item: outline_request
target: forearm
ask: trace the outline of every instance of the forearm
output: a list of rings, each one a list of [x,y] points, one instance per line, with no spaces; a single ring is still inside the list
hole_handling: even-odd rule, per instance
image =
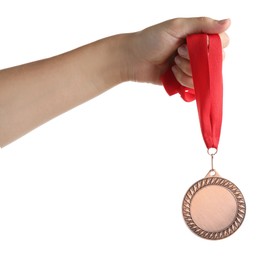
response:
[[[7,69],[0,71],[0,147],[4,146],[51,119],[92,98],[120,83],[127,80],[127,75],[124,57],[127,39],[130,35],[125,34],[111,37],[89,44],[64,54],[47,59]]]

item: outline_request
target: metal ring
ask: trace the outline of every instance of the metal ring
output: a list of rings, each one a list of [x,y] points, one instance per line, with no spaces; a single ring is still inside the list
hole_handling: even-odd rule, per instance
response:
[[[207,153],[212,156],[216,155],[218,150],[216,149],[218,148],[210,147],[212,148],[208,148]]]
[[[216,176],[217,173],[215,169],[212,168],[208,173],[209,176],[212,177]]]

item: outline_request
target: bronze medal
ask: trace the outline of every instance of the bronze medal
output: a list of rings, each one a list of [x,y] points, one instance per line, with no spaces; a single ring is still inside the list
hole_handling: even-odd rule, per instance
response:
[[[216,171],[211,170],[204,179],[200,180],[191,186],[186,193],[183,202],[182,208],[184,220],[188,226],[194,233],[203,238],[214,240],[222,239],[227,237],[234,233],[241,225],[244,219],[246,211],[246,206],[244,198],[237,186],[230,181],[219,176],[219,175]]]

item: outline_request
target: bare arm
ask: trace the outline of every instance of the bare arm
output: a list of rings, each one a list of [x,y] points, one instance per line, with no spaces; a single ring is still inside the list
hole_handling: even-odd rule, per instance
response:
[[[187,34],[203,32],[212,33],[220,33],[224,48],[228,43],[228,37],[224,32],[230,25],[229,19],[221,22],[208,18],[177,18],[155,25],[139,32],[112,36],[89,44],[58,56],[11,68],[0,71],[0,146],[2,147],[6,145],[51,119],[92,98],[122,82],[128,81],[147,82],[160,85],[160,76],[170,65],[177,53],[177,49],[184,44]],[[178,63],[174,72],[177,79],[183,84],[191,79],[189,68],[189,62],[186,56],[180,55],[185,59],[183,63]]]
[[[58,56],[11,68],[0,71],[0,145],[4,146],[14,140],[40,125],[70,109],[100,94],[104,91],[126,80],[124,69],[124,55],[123,46],[125,39],[130,36],[126,35],[115,36],[98,41]]]

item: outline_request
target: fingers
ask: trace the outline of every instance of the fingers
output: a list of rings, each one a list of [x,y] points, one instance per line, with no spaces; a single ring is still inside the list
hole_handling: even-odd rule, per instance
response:
[[[173,67],[171,68],[174,75],[177,80],[181,85],[186,86],[190,88],[194,88],[193,81],[192,77],[188,75],[183,71],[182,71],[180,67],[176,65],[173,65],[175,66],[171,66]]]
[[[184,86],[186,86],[193,89],[193,85],[192,74],[188,49],[186,44],[182,44],[177,50],[178,55],[175,57],[174,61],[175,63],[174,68],[172,68],[174,75],[179,82]],[[220,36],[223,48],[227,47],[229,43],[229,38],[227,34],[225,33],[221,33]],[[225,53],[223,49],[222,57],[225,58]]]
[[[185,59],[189,60],[189,56],[188,49],[186,44],[184,44],[180,46],[177,50],[179,56]]]
[[[192,76],[191,66],[189,60],[190,59],[186,59],[178,55],[179,56],[176,56],[174,60],[175,64],[179,67],[182,72],[188,76]]]
[[[227,47],[229,43],[229,39],[227,34],[224,32],[230,27],[231,23],[230,19],[218,20],[206,17],[199,17],[195,18],[178,18],[170,20],[164,23],[165,31],[174,38],[178,39],[178,44],[179,46],[177,50],[178,55],[174,59],[175,64],[172,68],[173,73],[177,80],[184,86],[188,87],[193,88],[193,83],[188,51],[187,46],[185,42],[186,37],[191,34],[203,33],[212,34],[219,34],[221,39],[222,47],[223,48]],[[223,59],[225,55],[223,51]]]

